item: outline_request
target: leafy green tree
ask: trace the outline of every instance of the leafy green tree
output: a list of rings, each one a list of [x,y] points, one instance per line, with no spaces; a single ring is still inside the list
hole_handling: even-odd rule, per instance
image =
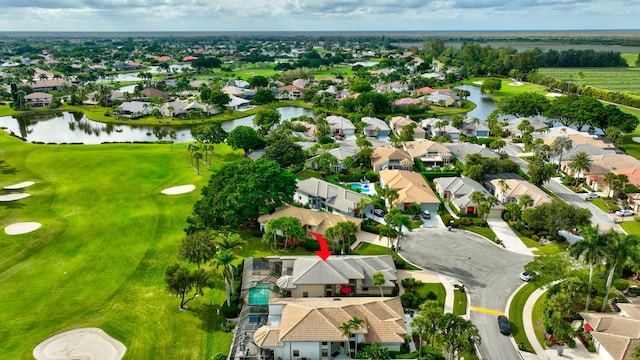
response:
[[[383,286],[385,282],[384,276],[381,272],[377,272],[372,275],[373,285],[379,287],[381,297],[384,297],[384,295],[382,287]]]
[[[288,138],[281,138],[271,143],[265,148],[264,159],[275,161],[282,167],[286,169],[287,168],[298,165],[303,164],[306,158],[300,145],[297,144]]]
[[[582,229],[581,236],[582,234],[583,239],[570,245],[568,251],[573,258],[581,260],[589,266],[589,273],[587,295],[585,309],[590,310],[591,295],[593,284],[593,278],[595,266],[601,264],[605,257],[606,252],[605,247],[606,236],[599,232],[598,226],[587,226]]]
[[[522,221],[531,229],[535,231],[544,231],[555,235],[560,230],[571,230],[574,228],[580,228],[590,224],[591,212],[587,209],[580,208],[563,202],[553,201],[555,202],[539,204],[535,207],[524,210],[522,216]]]
[[[529,176],[532,183],[537,186],[540,186],[546,182],[551,179],[551,178],[555,172],[555,165],[546,163],[538,158],[534,158],[529,164],[527,173]]]
[[[501,89],[501,85],[502,81],[500,79],[494,78],[491,78],[484,80],[480,90],[483,92],[492,94],[496,91],[498,91]]]
[[[276,109],[270,108],[259,109],[253,120],[253,124],[258,128],[258,132],[262,137],[266,136],[271,129],[281,121],[281,115]]]
[[[276,99],[274,95],[271,90],[267,89],[258,89],[252,100],[253,103],[262,105],[263,104],[268,104],[276,101]]]
[[[257,76],[254,76],[249,79],[249,83],[252,88],[265,87],[269,86],[269,82],[266,77],[259,75],[255,75]]]
[[[547,109],[550,105],[548,98],[542,94],[530,92],[525,92],[506,99],[499,107],[502,113],[512,115],[519,117],[534,117],[541,116]]]
[[[334,226],[328,229],[333,230],[335,235],[334,237],[340,240],[340,253],[343,254],[345,253],[345,246],[346,244],[347,254],[351,248],[344,242],[348,239],[354,236],[359,231],[358,226],[354,222],[350,221],[340,221]]]
[[[333,172],[333,167],[338,165],[339,163],[338,159],[332,154],[328,152],[325,152],[315,157],[311,160],[311,164],[325,173],[328,174]]]
[[[443,347],[443,352],[447,360],[454,360],[460,358],[461,353],[466,352],[473,352],[476,345],[481,343],[481,339],[478,330],[470,320],[466,320],[459,316],[449,313],[442,315],[438,329],[438,338]]]
[[[563,343],[575,337],[576,332],[573,328],[570,323],[566,322],[562,316],[558,313],[553,313],[547,321],[546,325],[552,332],[554,337],[558,342]]]
[[[525,270],[531,274],[536,274],[533,280],[539,287],[547,285],[559,280],[565,279],[570,270],[572,270],[571,266],[572,262],[568,259],[566,254],[562,253],[558,253],[554,254],[547,254],[535,257],[533,261],[524,266]]]
[[[240,125],[242,126],[238,126],[229,133],[227,139],[227,144],[235,150],[239,149],[243,149],[245,157],[248,156],[250,150],[261,148],[263,146],[263,142],[256,131],[252,128],[248,126],[244,126]]]
[[[382,360],[391,359],[391,356],[389,352],[388,348],[384,347],[379,343],[375,343],[367,346],[363,349],[357,354],[357,358],[362,359],[378,360]]]
[[[247,159],[242,160],[222,166],[219,171],[211,175],[209,182],[202,190],[202,198],[195,203],[193,213],[187,220],[187,233],[207,228],[216,229],[226,227],[234,228],[249,221],[254,221],[262,213],[272,212],[286,203],[292,203],[296,186],[295,175],[281,168],[277,163],[262,159],[254,161]]]
[[[200,264],[209,262],[214,256],[216,251],[216,247],[214,241],[214,232],[210,230],[202,230],[186,235],[183,239],[179,254],[180,259],[196,264],[199,269]]]
[[[518,201],[519,205],[521,206],[522,210],[524,210],[534,205],[534,201],[530,194],[523,194]]]
[[[185,309],[187,303],[196,297],[204,294],[203,290],[204,288],[213,286],[210,276],[206,273],[204,269],[198,269],[190,270],[186,267],[176,263],[168,267],[165,272],[165,280],[167,284],[167,288],[170,293],[181,298],[180,309]],[[190,298],[185,298],[192,291],[194,292]]]
[[[420,357],[422,353],[422,342],[423,338],[426,338],[428,346],[433,346],[438,329],[443,313],[441,305],[435,300],[428,300],[420,305],[418,315],[412,319],[411,326],[419,338],[419,356]]]
[[[398,208],[393,205],[390,210],[385,217],[385,220],[388,225],[396,229],[395,233],[398,237],[392,240],[397,240],[395,250],[399,252],[400,244],[399,240],[402,235],[402,228],[404,227],[411,231],[411,219],[406,215],[402,214]]]

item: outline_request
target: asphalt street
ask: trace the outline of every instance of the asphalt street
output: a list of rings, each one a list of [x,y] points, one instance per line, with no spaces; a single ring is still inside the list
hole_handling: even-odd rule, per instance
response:
[[[523,270],[524,265],[531,261],[531,257],[510,252],[475,234],[459,230],[448,231],[444,228],[421,229],[408,233],[403,236],[400,254],[409,261],[421,267],[452,277],[465,286],[469,295],[471,306],[478,309],[471,311],[471,319],[479,330],[482,342],[478,349],[484,360],[518,360],[519,356],[513,346],[510,337],[502,335],[499,331],[497,323],[497,315],[505,311],[508,298],[523,282],[517,277]]]

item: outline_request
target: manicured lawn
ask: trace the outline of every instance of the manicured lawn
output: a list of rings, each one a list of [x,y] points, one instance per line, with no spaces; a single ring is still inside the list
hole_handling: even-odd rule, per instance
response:
[[[359,245],[357,249],[351,252],[352,254],[357,255],[389,255],[389,248],[369,243],[364,243],[364,242]],[[421,269],[407,262],[403,259],[396,254],[398,253],[392,252],[391,254],[396,264],[400,263],[404,263],[405,265],[404,269],[411,270],[421,270]]]
[[[468,231],[475,233],[484,237],[492,241],[497,237],[495,233],[489,227],[467,226],[461,226],[462,229]]]
[[[316,178],[320,179],[321,177],[321,172],[309,169],[305,169],[296,174],[296,177],[301,180],[304,180],[310,178]]]
[[[535,353],[532,346],[527,337],[524,330],[523,319],[523,312],[524,306],[529,296],[536,290],[536,286],[532,283],[528,283],[518,291],[511,301],[508,316],[511,323],[512,336],[517,344],[523,343],[525,348],[529,350],[530,352]]]
[[[0,131],[0,170],[4,175],[0,182],[2,186],[33,180],[36,184],[25,190],[31,197],[16,202],[0,204],[0,225],[4,227],[15,222],[34,221],[42,223],[42,228],[28,234],[0,237],[3,256],[0,260],[0,338],[0,359],[32,359],[32,350],[39,343],[53,334],[80,327],[100,327],[127,346],[126,359],[166,358],[171,359],[206,359],[218,352],[227,354],[232,334],[215,331],[215,309],[224,299],[222,277],[217,278],[215,288],[190,303],[190,311],[179,311],[179,299],[168,295],[164,281],[164,272],[167,266],[176,261],[186,219],[208,178],[208,171],[203,168],[201,177],[190,167],[185,144],[175,144],[171,152],[169,145],[124,145],[118,144],[83,146],[26,144]],[[163,188],[194,183],[196,190],[187,194],[169,196],[159,193]],[[232,159],[242,157],[222,146],[215,149],[221,156],[213,166],[219,167],[223,158]],[[268,250],[260,249],[254,254],[263,255]]]
[[[436,300],[442,305],[445,303],[446,293],[444,286],[440,283],[423,283],[415,288],[416,296],[422,298],[428,298],[427,295],[431,293],[435,294],[437,298]]]
[[[541,296],[535,303],[532,312],[532,319],[535,335],[538,343],[545,347],[544,342],[544,338],[545,332],[544,327],[542,321],[542,306],[545,300],[545,296]]]
[[[639,223],[635,221],[625,221],[619,224],[624,229],[627,234],[633,234],[640,235],[640,223]]]
[[[467,308],[467,297],[466,292],[455,290],[454,293],[454,301],[453,314],[458,315],[462,315],[466,314]]]

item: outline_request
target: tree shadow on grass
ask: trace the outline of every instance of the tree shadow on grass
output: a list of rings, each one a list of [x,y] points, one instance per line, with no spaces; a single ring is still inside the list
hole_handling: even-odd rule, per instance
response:
[[[26,205],[23,203],[21,203],[16,201],[12,201],[10,202],[0,202],[0,207],[2,207],[8,209],[21,209],[25,207]]]
[[[222,331],[221,327],[226,323],[227,319],[225,318],[220,310],[220,306],[212,304],[202,304],[202,305],[192,310],[193,312],[201,321],[199,328],[207,332],[212,333],[218,331]]]
[[[16,168],[11,166],[7,164],[5,160],[0,160],[0,173],[9,175],[13,175],[17,173],[18,171]]]

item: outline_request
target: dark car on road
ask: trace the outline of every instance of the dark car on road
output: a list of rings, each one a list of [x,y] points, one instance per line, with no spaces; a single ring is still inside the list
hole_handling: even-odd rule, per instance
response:
[[[499,328],[501,333],[505,335],[509,335],[511,334],[511,330],[510,323],[507,317],[502,315],[498,317],[498,322]]]

